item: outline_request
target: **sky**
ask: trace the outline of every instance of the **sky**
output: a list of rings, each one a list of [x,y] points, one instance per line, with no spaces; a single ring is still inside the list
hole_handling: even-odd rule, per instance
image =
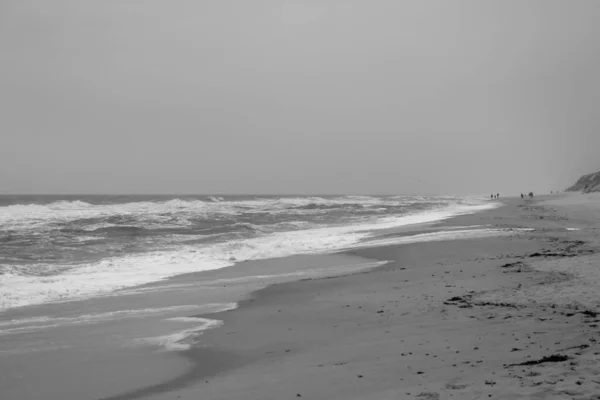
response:
[[[600,170],[600,111],[600,8],[594,0],[30,0],[0,0],[0,193],[80,193],[457,194],[547,192],[568,187],[582,174]]]

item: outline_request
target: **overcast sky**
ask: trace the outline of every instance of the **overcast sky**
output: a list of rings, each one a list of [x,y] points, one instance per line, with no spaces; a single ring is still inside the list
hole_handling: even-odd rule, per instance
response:
[[[600,8],[597,0],[57,0],[0,0],[0,193],[488,193],[515,194],[531,190],[538,192],[564,188],[584,173],[600,170]]]

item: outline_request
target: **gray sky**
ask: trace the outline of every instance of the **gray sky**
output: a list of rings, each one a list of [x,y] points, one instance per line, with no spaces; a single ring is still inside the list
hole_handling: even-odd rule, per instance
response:
[[[600,7],[596,0],[197,0],[0,0],[0,193],[486,193],[517,194],[523,191],[548,191],[566,187],[584,173],[600,170]]]

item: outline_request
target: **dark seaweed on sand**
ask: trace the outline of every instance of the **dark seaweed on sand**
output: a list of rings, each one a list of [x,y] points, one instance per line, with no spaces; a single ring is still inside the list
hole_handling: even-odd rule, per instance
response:
[[[510,367],[513,366],[525,366],[536,365],[544,363],[553,362],[561,362],[569,360],[571,357],[565,355],[555,354],[550,356],[546,356],[538,360],[532,360],[521,363],[507,365]]]

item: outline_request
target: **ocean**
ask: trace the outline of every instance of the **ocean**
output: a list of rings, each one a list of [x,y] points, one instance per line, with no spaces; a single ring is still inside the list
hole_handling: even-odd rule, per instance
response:
[[[118,290],[161,280],[181,274],[231,267],[244,268],[243,261],[269,259],[292,255],[330,253],[367,244],[383,230],[444,219],[457,215],[495,207],[496,203],[477,197],[431,196],[211,196],[89,195],[85,196],[0,196],[0,311],[22,306],[102,296]]]

